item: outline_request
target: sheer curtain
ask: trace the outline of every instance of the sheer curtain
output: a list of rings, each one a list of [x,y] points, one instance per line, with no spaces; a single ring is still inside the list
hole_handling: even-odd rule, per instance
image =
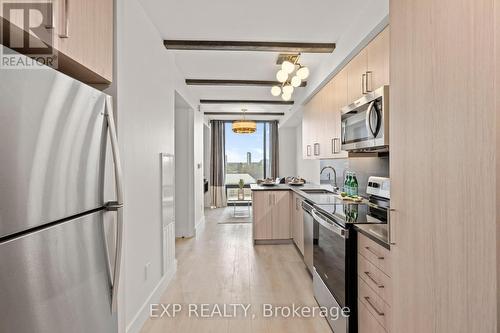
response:
[[[211,162],[210,168],[211,188],[211,196],[212,206],[218,208],[227,206],[227,202],[225,186],[225,121],[213,120],[211,122],[211,154],[210,158]]]
[[[279,121],[269,121],[270,131],[270,169],[270,177],[275,178],[279,177],[279,132],[278,127]]]

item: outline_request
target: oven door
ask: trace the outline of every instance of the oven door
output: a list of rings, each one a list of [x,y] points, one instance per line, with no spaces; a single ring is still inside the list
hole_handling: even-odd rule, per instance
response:
[[[315,270],[329,291],[341,307],[348,306],[346,299],[346,287],[348,243],[348,230],[343,228],[315,209],[313,209],[312,214],[315,224],[318,228],[318,241],[314,244],[313,251],[313,261]]]

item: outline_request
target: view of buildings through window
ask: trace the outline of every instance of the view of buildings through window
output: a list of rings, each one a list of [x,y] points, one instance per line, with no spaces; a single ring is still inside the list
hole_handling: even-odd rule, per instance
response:
[[[257,129],[255,133],[251,134],[237,134],[232,131],[232,123],[228,121],[225,125],[225,143],[226,165],[226,186],[230,187],[237,186],[240,180],[243,179],[245,185],[256,183],[257,179],[262,179],[269,176],[269,125],[265,122],[261,122],[257,123]]]

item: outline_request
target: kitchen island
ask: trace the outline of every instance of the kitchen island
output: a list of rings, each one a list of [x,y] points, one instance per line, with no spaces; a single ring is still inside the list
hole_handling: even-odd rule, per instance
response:
[[[338,194],[332,196],[333,190],[332,185],[325,185],[309,184],[307,183],[302,186],[297,186],[286,184],[278,184],[270,186],[265,186],[257,184],[251,184],[253,207],[253,239],[255,244],[276,244],[289,243],[294,241],[301,253],[303,253],[303,238],[302,201],[306,200],[314,205],[319,205],[340,204],[345,203]],[[388,238],[388,228],[387,224],[381,224],[377,225],[369,224],[357,224],[354,229],[363,234],[387,249],[390,249]]]
[[[302,200],[313,200],[312,195],[306,191],[330,193],[333,189],[331,185],[306,184],[299,186],[284,184],[277,184],[270,186],[266,186],[255,184],[250,185],[252,191],[253,223],[253,236],[254,244],[282,244],[294,242],[298,249],[303,255],[304,249]],[[331,194],[327,195],[324,195],[325,200],[332,199]]]

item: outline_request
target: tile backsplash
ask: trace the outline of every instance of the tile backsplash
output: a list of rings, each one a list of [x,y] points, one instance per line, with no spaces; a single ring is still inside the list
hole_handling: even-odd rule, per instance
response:
[[[366,194],[366,188],[369,176],[374,176],[389,177],[389,157],[354,157],[356,158],[325,160],[320,160],[320,167],[331,166],[336,169],[338,186],[342,188],[344,176],[346,171],[352,171],[356,173],[356,177],[359,185],[359,194],[364,195]],[[328,169],[320,176],[321,183],[330,183],[329,176],[330,174],[330,180],[333,176],[333,172]]]

